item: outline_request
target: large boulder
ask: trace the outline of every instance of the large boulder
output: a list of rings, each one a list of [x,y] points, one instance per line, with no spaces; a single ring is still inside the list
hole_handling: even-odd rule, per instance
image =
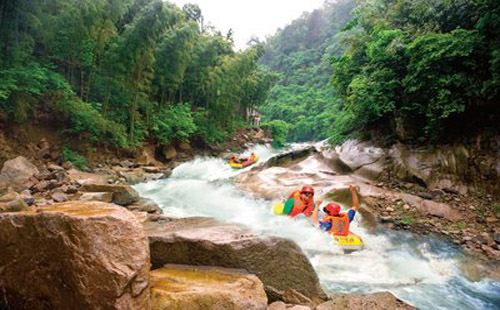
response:
[[[331,300],[323,304],[317,306],[315,310],[363,310],[367,309],[374,310],[412,310],[417,308],[411,306],[400,300],[390,293],[374,293],[376,294],[362,295],[357,295],[353,294],[345,295],[334,295]]]
[[[283,299],[288,291],[293,290],[299,292],[315,302],[326,297],[319,283],[318,277],[308,259],[299,247],[292,241],[283,238],[257,236],[240,226],[223,224],[208,218],[190,218],[185,219],[151,222],[147,220],[144,224],[150,242],[151,260],[153,268],[159,268],[166,264],[174,264],[216,266],[231,268],[242,268],[255,275],[264,283],[267,295],[270,301]]]
[[[119,205],[125,206],[133,203],[139,201],[139,194],[131,187],[127,185],[117,184],[85,184],[81,187],[81,191],[86,192],[109,192],[113,193],[113,202]]]
[[[152,310],[183,310],[187,309],[194,310],[265,310],[267,306],[267,299],[262,282],[256,276],[244,273],[240,271],[222,268],[168,265],[163,268],[151,271],[151,296]]]
[[[2,169],[0,173],[0,187],[5,186],[12,186],[18,190],[23,190],[28,188],[32,185],[29,180],[30,178],[39,173],[38,168],[23,156],[19,156],[15,158],[5,162]]]
[[[140,224],[132,213],[120,207],[100,202],[67,202],[46,207],[36,212],[0,213],[0,309],[65,309],[149,309],[149,251],[146,237]]]

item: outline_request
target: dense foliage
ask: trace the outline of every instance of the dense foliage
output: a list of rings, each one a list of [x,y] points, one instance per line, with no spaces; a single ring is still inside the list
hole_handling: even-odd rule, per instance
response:
[[[340,0],[336,2],[326,2],[322,8],[309,13],[305,13],[300,17],[268,39],[265,46],[265,53],[261,59],[262,63],[281,74],[281,78],[271,91],[267,101],[261,108],[264,120],[282,120],[288,123],[289,131],[288,140],[301,141],[326,138],[333,122],[335,113],[335,108],[338,104],[334,95],[333,88],[329,83],[332,72],[330,60],[331,56],[340,56],[342,52],[340,42],[344,34],[338,33],[351,18],[350,13],[355,3],[351,0]]]
[[[479,131],[498,129],[500,111],[498,99],[500,88],[500,6],[497,0],[377,0],[364,2],[356,9],[355,18],[349,25],[355,32],[348,38],[349,50],[333,62],[334,72],[332,79],[341,100],[340,113],[336,119],[334,130],[334,141],[338,142],[347,137],[374,130],[386,136],[393,136],[403,140],[420,142],[429,141],[445,141],[454,135],[475,134]]]
[[[260,44],[237,54],[233,51],[231,34],[224,35],[214,29],[203,25],[201,11],[196,5],[187,5],[182,9],[161,0],[52,0],[0,1],[0,115],[4,123],[24,122],[41,110],[50,112],[54,120],[66,126],[68,134],[92,141],[105,141],[121,147],[138,145],[147,138],[163,144],[195,138],[210,142],[219,142],[245,121],[245,111],[250,107],[255,108],[264,101],[276,77],[273,73],[261,69],[257,63],[264,51]]]
[[[282,119],[290,125],[289,140],[321,139],[331,135],[331,141],[338,143],[349,137],[369,137],[375,134],[389,141],[400,139],[410,142],[444,142],[462,136],[499,130],[500,114],[499,94],[500,90],[500,5],[497,0],[358,0],[355,10],[352,2],[345,0],[326,4],[323,8],[304,15],[268,40],[262,62],[281,73],[281,80],[272,90],[269,98],[262,108],[266,120]]]

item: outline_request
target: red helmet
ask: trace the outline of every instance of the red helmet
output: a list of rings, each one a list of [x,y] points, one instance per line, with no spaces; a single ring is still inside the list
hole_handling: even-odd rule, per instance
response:
[[[310,186],[305,186],[301,189],[300,193],[302,193],[300,194],[308,192],[313,194],[314,196],[314,189]]]
[[[323,209],[325,212],[333,216],[339,215],[340,214],[341,206],[335,203],[328,203]]]

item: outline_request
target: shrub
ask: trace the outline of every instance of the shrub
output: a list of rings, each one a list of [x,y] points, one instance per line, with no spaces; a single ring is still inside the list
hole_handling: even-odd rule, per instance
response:
[[[87,170],[86,162],[85,157],[70,149],[66,147],[64,147],[62,151],[62,157],[64,161],[68,161],[81,170]]]

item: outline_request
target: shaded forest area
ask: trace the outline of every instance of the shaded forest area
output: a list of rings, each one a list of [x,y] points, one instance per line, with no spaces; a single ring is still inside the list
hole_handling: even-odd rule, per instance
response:
[[[270,88],[276,79],[276,75],[260,68],[257,62],[263,53],[262,45],[255,45],[243,52],[233,51],[232,33],[222,34],[212,26],[203,24],[202,13],[197,5],[186,5],[181,9],[175,5],[157,0],[6,0],[0,2],[0,112],[0,123],[7,128],[13,124],[22,124],[34,118],[44,118],[59,125],[68,137],[93,143],[102,143],[118,147],[137,147],[147,140],[164,146],[175,141],[195,140],[210,144],[223,141],[238,128],[246,125],[246,108],[254,108],[264,101]]]
[[[283,126],[289,129],[288,139],[292,141],[317,140],[329,137],[333,143],[339,143],[348,138],[381,138],[389,142],[399,140],[414,143],[442,143],[466,137],[495,135],[499,132],[500,114],[500,3],[495,0],[375,0],[355,2],[345,0],[334,3],[327,2],[322,9],[304,15],[269,39],[261,63],[281,73],[281,77],[262,109],[266,120],[283,120]]]

